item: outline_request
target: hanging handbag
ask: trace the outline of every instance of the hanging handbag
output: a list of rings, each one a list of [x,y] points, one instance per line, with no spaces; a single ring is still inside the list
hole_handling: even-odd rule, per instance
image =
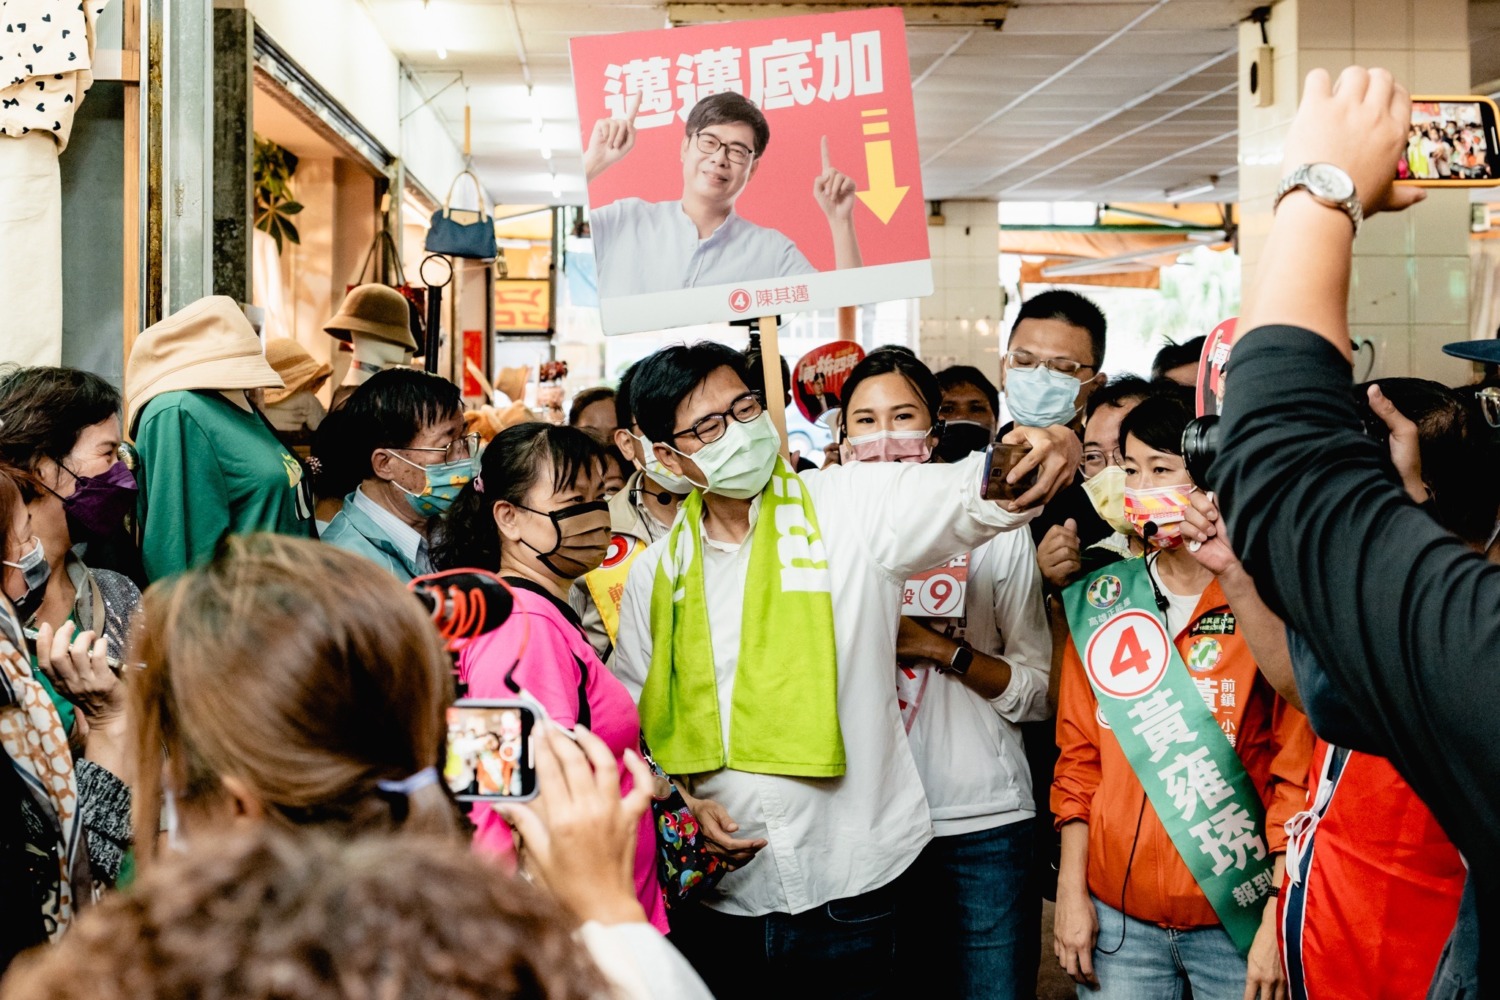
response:
[[[419,345],[423,343],[426,324],[427,288],[407,283],[399,251],[390,232],[382,227],[375,236],[364,260],[352,283],[346,283],[346,295],[359,285],[367,283],[385,284],[398,290],[407,301],[409,309],[409,322],[414,339]],[[372,261],[376,267],[371,274]]]
[[[471,170],[465,170],[456,177],[451,185],[443,208],[433,214],[425,243],[425,249],[430,252],[469,259],[488,261],[497,257],[497,247],[492,213],[486,210],[486,196],[478,178]],[[459,180],[468,176],[476,190],[477,210],[453,210],[452,205],[453,193]]]
[[[653,759],[642,736],[641,755],[652,769],[656,784],[652,801],[653,819],[657,843],[657,872],[669,910],[712,890],[728,871],[721,858],[708,852],[707,842],[695,817],[677,786]]]

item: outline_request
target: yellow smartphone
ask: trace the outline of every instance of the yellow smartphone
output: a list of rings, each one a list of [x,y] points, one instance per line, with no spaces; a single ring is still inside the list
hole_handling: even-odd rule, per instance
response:
[[[1412,116],[1406,145],[1397,163],[1396,182],[1428,187],[1480,187],[1500,185],[1500,141],[1497,137],[1496,122],[1500,114],[1494,101],[1482,95],[1448,96],[1412,96]]]

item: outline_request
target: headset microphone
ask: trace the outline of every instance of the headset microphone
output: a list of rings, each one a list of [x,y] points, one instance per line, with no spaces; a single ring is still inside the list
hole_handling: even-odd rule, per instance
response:
[[[642,487],[636,487],[630,491],[632,503],[637,503],[641,496],[648,497],[665,506],[678,498],[668,490],[656,491],[648,490]]]

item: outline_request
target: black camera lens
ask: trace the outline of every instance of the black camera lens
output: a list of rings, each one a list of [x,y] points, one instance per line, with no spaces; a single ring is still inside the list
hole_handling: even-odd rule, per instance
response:
[[[1218,415],[1208,415],[1191,420],[1184,430],[1181,445],[1185,465],[1194,483],[1203,488],[1208,488],[1207,471],[1216,457],[1221,437]]]

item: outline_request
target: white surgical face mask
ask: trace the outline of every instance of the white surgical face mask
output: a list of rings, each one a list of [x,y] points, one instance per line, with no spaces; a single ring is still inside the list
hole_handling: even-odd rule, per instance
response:
[[[645,435],[632,435],[641,451],[642,458],[636,463],[651,480],[673,494],[683,496],[691,492],[696,487],[691,481],[670,471],[655,457],[654,444]]]
[[[731,420],[722,437],[690,456],[677,452],[695,463],[705,476],[705,484],[693,484],[709,492],[735,499],[749,499],[759,495],[768,483],[780,451],[780,437],[768,413],[763,412],[748,424]]]

